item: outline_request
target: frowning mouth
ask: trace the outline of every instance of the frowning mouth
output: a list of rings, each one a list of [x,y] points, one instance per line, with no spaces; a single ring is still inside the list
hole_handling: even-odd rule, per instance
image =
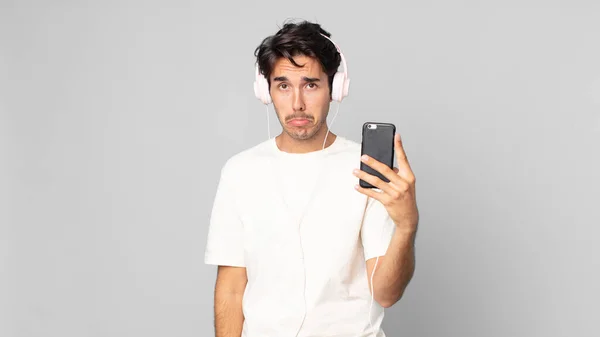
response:
[[[302,118],[295,118],[288,121],[289,126],[290,125],[295,126],[304,126],[310,123],[311,121],[310,119]]]
[[[288,124],[292,126],[304,126],[310,124],[313,120],[312,116],[304,115],[300,116],[296,115],[292,115],[287,118],[287,124]]]

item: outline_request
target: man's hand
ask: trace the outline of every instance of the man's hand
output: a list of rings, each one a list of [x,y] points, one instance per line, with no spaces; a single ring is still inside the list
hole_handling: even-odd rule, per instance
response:
[[[386,165],[376,160],[365,155],[361,159],[363,162],[386,177],[391,182],[387,183],[378,177],[357,169],[353,172],[357,177],[369,183],[374,186],[379,190],[364,188],[358,185],[355,187],[359,192],[381,202],[396,225],[396,229],[406,233],[415,233],[418,224],[419,216],[416,203],[415,182],[415,177],[408,162],[399,134],[395,134],[394,145],[397,158],[398,166],[392,170]]]

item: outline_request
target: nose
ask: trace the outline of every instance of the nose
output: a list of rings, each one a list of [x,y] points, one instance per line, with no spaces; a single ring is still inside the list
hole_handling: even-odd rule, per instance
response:
[[[305,105],[302,92],[301,90],[297,89],[295,92],[293,99],[293,107],[294,111],[304,111],[305,109]]]

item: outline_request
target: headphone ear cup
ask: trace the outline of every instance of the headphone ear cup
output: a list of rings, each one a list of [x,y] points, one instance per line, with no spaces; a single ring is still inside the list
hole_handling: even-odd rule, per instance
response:
[[[348,85],[347,85],[344,72],[337,72],[334,76],[333,82],[332,85],[332,99],[338,102],[341,102],[345,96],[347,96],[348,89],[347,91],[347,89]]]
[[[258,81],[259,80],[255,79],[253,87],[254,87],[254,91],[256,98],[262,100],[262,98],[259,87]]]
[[[270,97],[268,82],[265,77],[261,75],[259,81],[260,93],[262,94],[262,98],[261,101],[265,104],[269,104],[273,101],[271,101],[271,95]]]
[[[271,97],[269,91],[268,83],[265,77],[259,71],[258,67],[256,67],[256,74],[254,84],[254,92],[256,97],[263,103],[267,105],[271,103]]]

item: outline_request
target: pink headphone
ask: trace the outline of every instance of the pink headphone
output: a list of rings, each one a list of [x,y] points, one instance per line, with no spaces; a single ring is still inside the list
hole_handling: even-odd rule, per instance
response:
[[[350,81],[348,74],[345,58],[341,50],[335,42],[322,33],[320,34],[332,42],[340,54],[344,71],[342,72],[338,71],[334,76],[332,87],[332,99],[338,102],[342,101],[344,97],[348,96],[349,86]],[[267,79],[260,73],[257,63],[255,71],[254,92],[256,97],[262,102],[267,105],[272,102],[269,91],[268,83]]]

